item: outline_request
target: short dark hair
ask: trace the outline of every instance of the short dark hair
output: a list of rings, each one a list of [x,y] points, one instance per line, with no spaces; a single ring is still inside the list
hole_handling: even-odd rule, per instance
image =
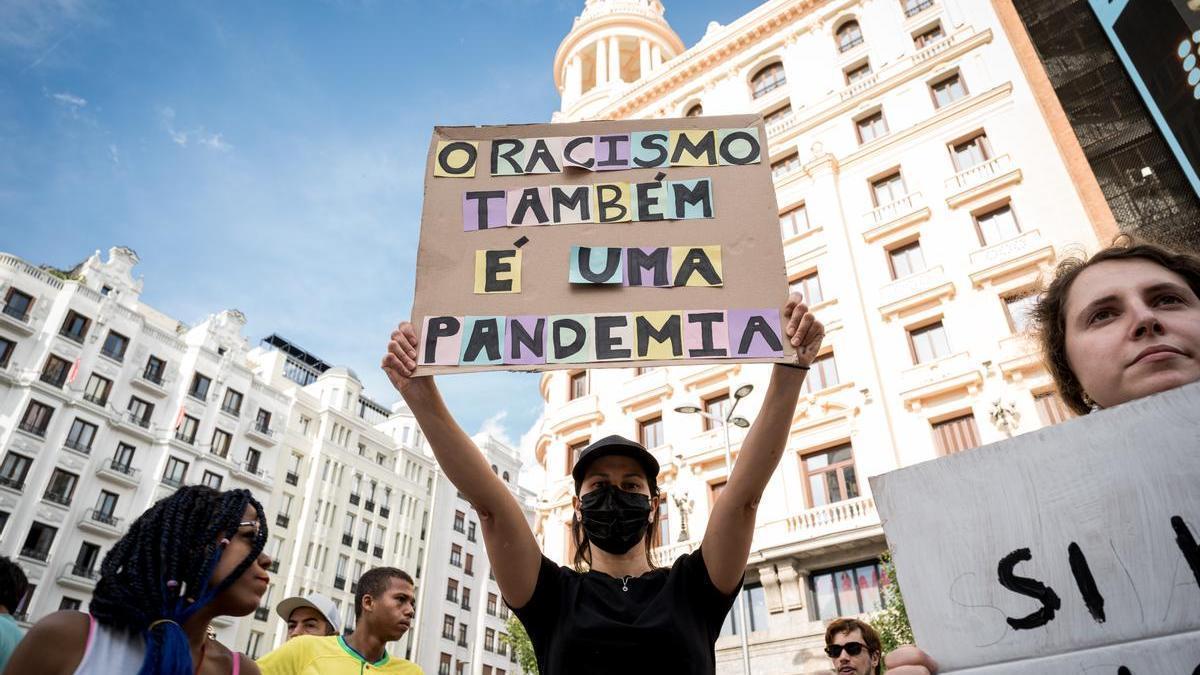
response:
[[[1071,286],[1082,271],[1098,263],[1114,260],[1147,260],[1183,277],[1194,293],[1200,296],[1200,256],[1176,252],[1160,245],[1139,241],[1123,233],[1117,237],[1110,246],[1102,249],[1090,257],[1076,256],[1067,257],[1057,265],[1054,277],[1040,297],[1033,310],[1034,333],[1040,345],[1045,365],[1049,371],[1064,402],[1076,415],[1083,415],[1090,412],[1090,407],[1084,397],[1085,393],[1067,358],[1066,339],[1066,305]]]
[[[18,606],[28,589],[28,578],[18,564],[6,557],[0,557],[0,603],[11,613],[15,612]]]
[[[858,619],[852,618],[836,618],[827,625],[825,636],[825,643],[827,647],[832,644],[835,637],[844,633],[849,633],[859,629],[869,652],[881,657],[874,670],[875,675],[881,675],[883,666],[882,651],[882,643],[877,631],[869,624]]]
[[[415,583],[413,579],[407,572],[395,567],[377,567],[366,571],[360,578],[355,596],[355,618],[360,618],[363,610],[363,596],[370,595],[375,598],[387,590],[391,579],[398,578],[412,585]]]

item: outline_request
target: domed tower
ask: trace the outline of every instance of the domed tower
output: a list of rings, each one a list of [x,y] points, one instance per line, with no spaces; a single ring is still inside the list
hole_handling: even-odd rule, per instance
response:
[[[626,85],[650,76],[665,62],[685,51],[683,43],[664,18],[664,8],[661,0],[586,0],[584,9],[557,50],[554,66],[555,80],[562,102],[559,117],[568,120],[587,119],[620,94]]]

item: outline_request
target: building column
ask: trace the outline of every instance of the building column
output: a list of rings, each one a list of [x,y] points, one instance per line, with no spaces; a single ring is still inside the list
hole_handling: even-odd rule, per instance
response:
[[[608,37],[609,83],[619,82],[622,81],[620,70],[620,59],[619,42],[616,36]]]
[[[582,94],[582,62],[581,57],[577,52],[569,61],[567,66],[566,81],[566,88],[567,96],[572,102]]]
[[[595,65],[596,63],[596,83],[597,87],[607,84],[608,80],[606,74],[607,60],[607,42],[602,39],[597,41],[595,46],[596,52]]]
[[[651,44],[651,70],[656,71],[661,67],[663,59],[660,45],[656,44]]]
[[[650,44],[646,39],[639,39],[639,79],[645,79],[649,74],[651,69]]]

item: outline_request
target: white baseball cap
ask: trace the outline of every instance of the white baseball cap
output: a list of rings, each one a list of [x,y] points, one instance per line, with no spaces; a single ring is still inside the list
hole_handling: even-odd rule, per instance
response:
[[[286,622],[295,610],[302,607],[310,607],[320,613],[330,625],[336,634],[342,630],[338,612],[335,605],[331,599],[318,593],[312,593],[306,596],[295,596],[284,599],[276,607],[277,614]]]

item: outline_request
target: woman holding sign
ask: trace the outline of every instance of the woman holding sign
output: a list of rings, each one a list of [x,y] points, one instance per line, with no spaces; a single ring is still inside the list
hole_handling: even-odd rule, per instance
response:
[[[743,442],[736,467],[713,510],[700,549],[675,561],[670,569],[655,569],[649,555],[652,523],[658,511],[657,462],[640,444],[614,435],[596,442],[582,451],[572,472],[575,482],[574,510],[590,569],[585,573],[557,565],[542,555],[518,503],[447,409],[431,377],[414,377],[418,339],[407,321],[393,333],[382,367],[410,407],[428,439],[441,468],[479,513],[484,540],[500,593],[528,629],[542,675],[663,673],[709,675],[715,672],[714,644],[742,581],[754,529],[757,504],[782,455],[804,375],[820,349],[825,330],[795,293],[784,305],[785,332],[796,352],[796,362],[775,365],[759,417]]]

